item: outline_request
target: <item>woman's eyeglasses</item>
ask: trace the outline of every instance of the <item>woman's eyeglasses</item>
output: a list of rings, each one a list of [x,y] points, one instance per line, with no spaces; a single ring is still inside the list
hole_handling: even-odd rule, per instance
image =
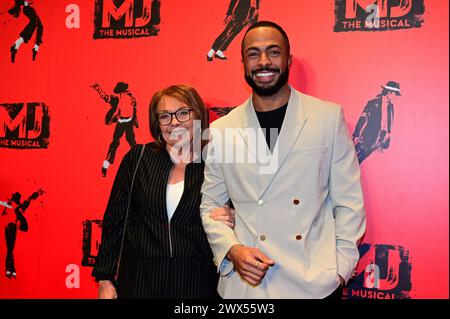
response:
[[[163,126],[171,124],[174,115],[179,122],[185,122],[189,121],[190,117],[190,113],[193,109],[180,109],[175,112],[164,112],[157,114],[159,124]]]

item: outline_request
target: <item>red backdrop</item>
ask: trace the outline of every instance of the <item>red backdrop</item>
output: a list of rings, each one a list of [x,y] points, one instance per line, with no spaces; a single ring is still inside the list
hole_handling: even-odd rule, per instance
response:
[[[196,87],[209,106],[229,107],[242,103],[251,92],[244,80],[240,56],[240,43],[244,32],[239,33],[225,52],[228,60],[206,61],[206,55],[215,39],[224,28],[223,22],[230,0],[190,1],[161,0],[158,35],[124,39],[94,39],[94,20],[98,15],[95,0],[55,1],[34,0],[32,4],[43,23],[43,38],[36,59],[32,61],[33,38],[19,47],[14,64],[10,59],[10,48],[28,22],[24,14],[15,19],[6,11],[14,6],[13,0],[0,3],[0,126],[7,127],[15,117],[6,111],[21,108],[13,103],[45,103],[50,114],[48,147],[37,149],[10,148],[15,133],[0,129],[0,201],[5,202],[17,191],[24,199],[40,188],[45,192],[31,203],[24,214],[30,227],[27,232],[18,232],[14,250],[16,278],[6,278],[5,273],[6,243],[3,229],[14,217],[13,209],[7,208],[0,217],[0,298],[96,298],[96,287],[86,260],[98,248],[99,230],[97,224],[88,221],[101,219],[120,160],[130,147],[122,137],[115,163],[109,168],[107,177],[101,177],[101,169],[115,126],[104,125],[104,116],[109,107],[90,86],[97,81],[110,94],[117,82],[126,82],[136,98],[140,127],[135,130],[137,144],[151,141],[148,126],[148,103],[156,90],[175,83],[187,83]],[[339,30],[340,10],[354,3],[358,8],[357,16],[362,16],[361,7],[378,1],[334,1],[260,0],[259,20],[272,20],[282,25],[289,36],[294,57],[290,82],[302,92],[342,104],[350,133],[367,103],[381,92],[381,86],[392,80],[400,84],[401,96],[394,102],[395,114],[390,146],[382,153],[374,152],[361,165],[367,216],[367,230],[361,250],[362,256],[357,276],[346,292],[347,298],[449,298],[449,248],[448,109],[449,102],[448,1],[432,0],[411,0],[413,7],[403,13],[408,17],[423,3],[426,11],[415,13],[420,25],[392,30]],[[71,3],[78,5],[80,28],[68,28],[66,8]],[[372,262],[380,267],[380,286],[373,287],[366,266]],[[395,21],[395,8],[399,8],[399,1],[391,0],[386,18]]]

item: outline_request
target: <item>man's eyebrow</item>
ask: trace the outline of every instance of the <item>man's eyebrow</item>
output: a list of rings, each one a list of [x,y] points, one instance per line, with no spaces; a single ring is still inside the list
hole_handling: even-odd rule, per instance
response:
[[[275,48],[281,49],[283,48],[279,45],[273,44],[275,45],[271,45],[266,48],[266,50],[269,50]]]
[[[270,45],[264,50],[269,50],[275,48],[281,49],[283,48],[279,45],[273,44],[274,45]],[[257,47],[251,47],[247,48],[245,52],[247,52],[253,50],[258,51],[262,51]]]
[[[245,52],[252,51],[250,50],[260,51],[259,48],[255,47],[250,47],[246,49]]]

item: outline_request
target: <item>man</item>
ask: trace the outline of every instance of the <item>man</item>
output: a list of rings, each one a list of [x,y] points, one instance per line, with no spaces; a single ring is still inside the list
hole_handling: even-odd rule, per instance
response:
[[[95,89],[103,100],[111,106],[105,116],[105,124],[109,125],[116,122],[116,127],[113,136],[113,140],[109,147],[106,159],[104,161],[102,168],[102,176],[106,177],[107,170],[110,165],[114,163],[115,155],[120,143],[120,140],[124,133],[130,148],[134,147],[136,144],[134,131],[134,127],[138,128],[136,100],[132,93],[128,89],[128,84],[124,82],[118,82],[113,90],[114,94],[109,95],[105,93],[99,84],[97,83],[91,86]]]
[[[231,0],[226,15],[224,22],[226,26],[222,33],[216,39],[207,55],[207,61],[211,62],[215,58],[223,60],[227,59],[224,53],[235,37],[248,25],[252,24],[258,20],[259,0]]]
[[[221,275],[217,292],[224,298],[319,298],[339,296],[341,286],[349,280],[359,257],[357,245],[365,230],[365,217],[359,169],[354,147],[347,130],[341,107],[298,92],[288,84],[289,71],[292,61],[288,37],[281,27],[272,22],[262,21],[251,26],[245,34],[242,44],[242,55],[246,81],[252,88],[252,95],[246,102],[212,124],[209,149],[202,192],[201,214],[204,227]],[[209,212],[230,200],[235,209],[235,226],[234,230],[210,218]],[[263,137],[264,152],[271,152],[270,162],[278,164],[268,169],[261,164],[261,152],[252,140],[249,129],[256,129],[258,137],[262,135],[262,128],[279,130],[279,136],[267,133]],[[248,157],[256,153],[259,160],[240,163],[220,162],[219,155],[228,152],[236,147],[248,151]],[[231,129],[238,131],[231,139],[226,136]]]
[[[358,158],[359,163],[362,163],[373,151],[378,150],[381,152],[389,147],[390,143],[390,138],[394,117],[394,108],[393,101],[400,95],[400,87],[399,83],[390,80],[385,86],[381,86],[383,91],[373,99],[368,102],[358,121],[353,134],[353,138]]]

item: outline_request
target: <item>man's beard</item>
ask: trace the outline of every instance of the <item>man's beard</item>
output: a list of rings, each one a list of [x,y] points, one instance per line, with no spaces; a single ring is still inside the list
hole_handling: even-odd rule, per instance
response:
[[[286,70],[281,72],[277,81],[272,85],[267,87],[259,86],[247,72],[245,72],[245,79],[248,84],[258,96],[271,96],[275,94],[288,82],[289,76],[289,69],[287,66]],[[277,72],[279,71],[275,69],[270,69],[262,68],[264,69],[259,69],[250,73],[254,74],[264,70],[268,71]]]

